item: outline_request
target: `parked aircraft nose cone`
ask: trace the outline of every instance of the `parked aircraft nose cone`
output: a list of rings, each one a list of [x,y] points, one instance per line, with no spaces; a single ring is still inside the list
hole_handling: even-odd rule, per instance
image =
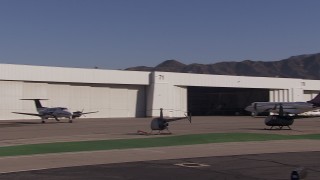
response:
[[[251,105],[249,106],[248,106],[244,109],[247,111],[252,112],[253,110],[253,106]]]

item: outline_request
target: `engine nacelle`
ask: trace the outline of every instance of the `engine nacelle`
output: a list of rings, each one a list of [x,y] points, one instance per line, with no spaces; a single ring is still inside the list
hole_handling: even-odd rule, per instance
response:
[[[151,129],[154,130],[163,130],[167,128],[169,124],[168,123],[168,122],[164,120],[159,118],[156,118],[152,120],[151,123]]]
[[[268,126],[289,126],[293,124],[294,120],[292,117],[284,116],[275,115],[272,115],[268,116],[265,120],[265,124]]]

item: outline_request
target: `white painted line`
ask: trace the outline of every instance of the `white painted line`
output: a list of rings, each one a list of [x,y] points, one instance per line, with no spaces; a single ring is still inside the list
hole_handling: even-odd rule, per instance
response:
[[[174,164],[174,165],[183,167],[194,168],[206,167],[211,166],[207,164],[193,163],[177,163],[179,164]]]

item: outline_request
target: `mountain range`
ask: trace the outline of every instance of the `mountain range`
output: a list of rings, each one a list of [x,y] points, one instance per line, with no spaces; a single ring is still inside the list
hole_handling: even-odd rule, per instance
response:
[[[320,53],[315,54],[311,54],[305,55],[293,56],[289,58],[277,61],[258,61],[246,60],[239,62],[222,62],[211,64],[200,64],[196,63],[190,64],[184,64],[176,60],[167,60],[154,67],[139,66],[135,67],[128,68],[125,70],[140,71],[157,71],[172,72],[187,73],[206,74],[225,75],[248,76],[269,77],[292,78],[312,79],[316,80],[320,80]]]

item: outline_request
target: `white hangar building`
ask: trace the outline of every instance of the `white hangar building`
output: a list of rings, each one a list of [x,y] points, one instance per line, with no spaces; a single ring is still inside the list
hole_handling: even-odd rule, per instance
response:
[[[287,102],[298,101],[306,101],[312,99],[320,91],[320,80],[315,80],[280,78],[215,75],[194,74],[188,73],[148,72],[113,70],[69,68],[21,65],[4,64],[0,64],[0,120],[21,119],[33,119],[36,117],[10,113],[13,112],[20,112],[37,113],[33,101],[23,101],[19,99],[33,99],[37,98],[50,99],[41,103],[47,107],[67,107],[72,111],[82,110],[87,111],[99,111],[98,113],[86,115],[90,118],[142,117],[151,116],[159,116],[159,108],[165,108],[164,114],[172,117],[183,116],[185,111],[190,110],[193,115],[217,115],[244,114],[243,108],[255,101]]]

